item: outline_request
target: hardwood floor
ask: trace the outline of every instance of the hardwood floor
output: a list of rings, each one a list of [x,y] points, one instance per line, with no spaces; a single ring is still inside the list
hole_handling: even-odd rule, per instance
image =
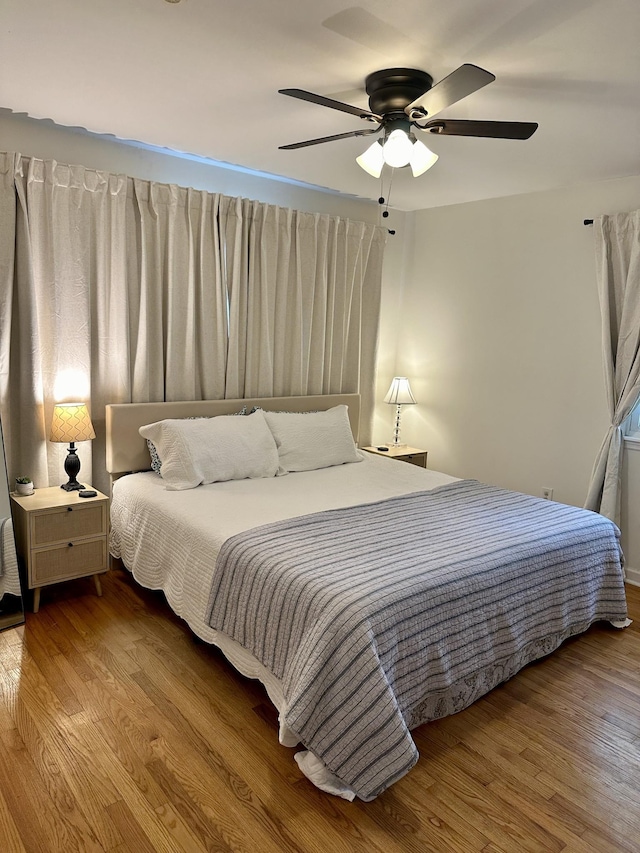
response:
[[[640,848],[640,588],[628,587],[630,616],[638,621],[623,632],[600,626],[568,642],[552,656],[529,667],[460,714],[420,728],[414,734],[422,758],[412,772],[372,803],[346,802],[318,792],[299,772],[291,750],[278,745],[276,714],[259,684],[240,677],[217,651],[197,641],[167,607],[161,595],[138,588],[122,569],[105,576],[103,598],[96,597],[89,579],[45,589],[39,614],[28,613],[26,625],[0,632],[0,852],[63,851],[133,853],[152,851],[250,851],[254,853],[423,853],[514,853],[543,851],[636,853]]]

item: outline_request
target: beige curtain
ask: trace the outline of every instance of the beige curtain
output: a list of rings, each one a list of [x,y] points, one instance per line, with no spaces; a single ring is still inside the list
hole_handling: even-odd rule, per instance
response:
[[[228,342],[226,286],[221,268],[221,248],[218,227],[218,210],[220,195],[134,179],[130,181],[132,199],[127,214],[127,275],[129,308],[131,397],[133,401],[216,399],[225,397],[226,354]]]
[[[363,395],[363,439],[368,442],[373,408],[373,382],[385,229],[328,216],[306,214],[254,202],[10,154],[0,154],[0,401],[11,476],[30,474],[38,487],[61,482],[66,447],[47,442],[53,402],[74,398],[89,401],[97,439],[79,446],[83,479],[106,491],[104,464],[104,409],[105,403],[358,391]]]
[[[623,445],[622,425],[640,398],[640,210],[634,212],[601,217],[594,221],[598,286],[602,320],[602,337],[606,392],[611,424],[604,438],[595,463],[585,506],[604,515],[619,524],[620,514],[620,480]]]
[[[227,397],[297,395],[360,392],[362,396],[361,442],[370,443],[374,398],[374,376],[380,304],[381,274],[386,231],[363,223],[276,207],[245,200],[235,200],[226,208],[226,245],[238,250],[229,254],[228,275],[230,306],[229,356],[226,385]],[[249,252],[244,251],[236,236],[243,231],[248,237]]]

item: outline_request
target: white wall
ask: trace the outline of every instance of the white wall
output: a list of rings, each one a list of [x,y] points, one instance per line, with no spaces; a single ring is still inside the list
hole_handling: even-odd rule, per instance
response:
[[[640,206],[640,176],[551,192],[523,195],[418,212],[402,307],[395,371],[409,375],[419,405],[403,410],[403,436],[408,443],[429,449],[429,467],[538,495],[543,487],[553,487],[556,500],[577,505],[584,503],[592,465],[608,424],[601,363],[600,318],[595,279],[593,231],[582,222],[597,215],[634,209]],[[640,453],[632,453],[625,463],[623,538],[629,566],[640,568],[640,543],[635,532],[640,528]],[[388,433],[392,420],[391,410],[384,415]],[[384,441],[388,435],[374,434],[374,441]]]
[[[396,226],[396,234],[389,237],[385,252],[383,284],[381,303],[381,319],[378,351],[375,399],[381,402],[386,394],[391,378],[398,373],[400,369],[402,346],[400,338],[405,308],[405,293],[408,288],[407,271],[413,250],[415,218],[414,214],[404,214],[400,227]],[[379,403],[374,413],[373,431],[374,443],[383,443],[393,439],[393,420],[390,416],[395,413],[395,408]]]

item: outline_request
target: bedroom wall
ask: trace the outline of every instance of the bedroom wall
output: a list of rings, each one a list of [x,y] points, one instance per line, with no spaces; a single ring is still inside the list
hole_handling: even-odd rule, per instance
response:
[[[544,486],[554,488],[554,499],[579,506],[584,502],[592,465],[608,424],[601,363],[600,318],[595,279],[593,229],[583,226],[583,219],[640,207],[640,176],[549,192],[523,195],[418,212],[403,297],[396,369],[409,376],[419,405],[403,410],[404,441],[429,450],[429,467],[537,495]],[[640,582],[640,452],[627,449],[624,467],[623,543],[632,577]],[[392,420],[391,406],[378,405],[378,424],[383,409],[384,432],[374,433],[374,441],[386,441]]]

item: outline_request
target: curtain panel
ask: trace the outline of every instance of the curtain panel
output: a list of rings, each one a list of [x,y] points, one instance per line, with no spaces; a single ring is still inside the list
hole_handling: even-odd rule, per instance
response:
[[[606,397],[611,423],[602,443],[594,465],[585,507],[599,512],[619,524],[620,512],[620,486],[623,445],[622,425],[640,399],[640,211],[603,216],[594,221],[596,248],[596,267],[602,322],[602,342]]]
[[[104,406],[108,403],[352,392],[362,393],[361,440],[370,441],[385,229],[368,224],[276,207],[268,204],[0,152],[0,402],[11,477],[29,473],[38,487],[61,482],[66,447],[47,441],[54,402],[76,399],[89,402],[97,438],[79,446],[83,478],[105,492],[108,484],[104,467]]]

